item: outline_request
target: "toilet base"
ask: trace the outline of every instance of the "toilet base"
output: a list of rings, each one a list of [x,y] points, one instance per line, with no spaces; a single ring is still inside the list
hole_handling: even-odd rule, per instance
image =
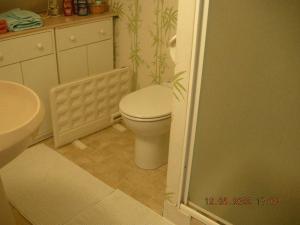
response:
[[[137,166],[143,169],[155,169],[167,163],[168,154],[169,140],[169,133],[167,133],[163,135],[153,136],[138,136],[138,134],[135,138],[135,162]]]

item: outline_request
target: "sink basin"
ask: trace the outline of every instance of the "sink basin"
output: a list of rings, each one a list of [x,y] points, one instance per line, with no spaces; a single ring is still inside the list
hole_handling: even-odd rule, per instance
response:
[[[36,133],[43,118],[44,112],[39,98],[35,92],[28,88],[20,84],[6,81],[0,81],[0,168],[13,159],[24,150],[31,141],[34,134]]]
[[[0,80],[0,169],[20,154],[30,144],[42,121],[44,114],[44,110],[37,94],[30,89],[20,84],[12,82]],[[1,177],[0,178],[0,224],[11,225],[15,224],[13,216],[9,205],[5,195],[5,192]]]

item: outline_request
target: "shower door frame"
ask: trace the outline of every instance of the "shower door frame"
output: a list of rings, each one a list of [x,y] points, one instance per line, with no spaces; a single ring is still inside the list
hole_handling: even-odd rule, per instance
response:
[[[187,121],[185,137],[184,142],[184,152],[185,150],[182,172],[180,191],[180,195],[179,204],[188,204],[188,192],[190,181],[191,172],[194,146],[195,141],[196,129],[196,123],[198,115],[198,111],[200,98],[201,85],[203,68],[206,37],[208,17],[209,6],[210,0],[200,0],[197,5],[197,9],[195,13],[194,36],[193,50],[191,66],[191,75],[189,83],[189,102],[187,110]]]
[[[193,50],[191,61],[191,67],[190,69],[191,73],[189,81],[188,96],[188,102],[186,118],[186,125],[184,143],[184,153],[181,172],[178,200],[177,204],[180,210],[192,217],[208,225],[219,225],[218,221],[219,221],[225,224],[230,224],[221,218],[215,216],[206,211],[205,214],[201,213],[195,206],[193,208],[188,205],[188,193],[190,182],[194,146],[196,131],[196,123],[198,116],[198,112],[200,97],[201,85],[203,70],[205,48],[207,27],[209,10],[209,6],[210,0],[197,0],[196,4],[194,30],[194,39],[192,48]],[[216,219],[211,219],[212,216]]]
[[[179,0],[178,13],[177,36],[176,63],[175,73],[179,74],[183,72],[181,85],[186,89],[186,92],[181,93],[183,98],[179,100],[173,96],[172,119],[170,137],[170,141],[167,176],[167,187],[166,191],[169,197],[164,200],[164,210],[163,215],[170,220],[178,224],[189,225],[192,217],[207,225],[220,225],[216,221],[210,218],[207,213],[203,214],[194,208],[190,207],[187,203],[188,192],[193,152],[193,145],[195,137],[195,126],[193,123],[197,117],[197,109],[199,104],[203,64],[204,62],[205,43],[207,26],[210,0],[192,0],[188,3],[184,0]]]

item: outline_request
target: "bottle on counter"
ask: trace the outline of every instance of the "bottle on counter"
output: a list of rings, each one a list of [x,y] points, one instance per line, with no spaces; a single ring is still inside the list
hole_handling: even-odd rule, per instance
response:
[[[58,16],[59,14],[59,6],[57,0],[48,0],[48,15],[53,16]]]
[[[80,16],[84,16],[88,15],[88,4],[87,0],[78,0],[78,15]]]
[[[92,14],[100,14],[105,12],[108,11],[108,5],[106,1],[102,0],[95,0],[93,3],[89,4],[89,12]]]
[[[78,0],[73,0],[73,12],[76,16],[78,13]]]
[[[63,5],[64,15],[67,16],[72,16],[73,14],[73,5],[72,0],[65,0],[63,1]]]
[[[8,32],[8,28],[6,20],[0,19],[0,34]]]

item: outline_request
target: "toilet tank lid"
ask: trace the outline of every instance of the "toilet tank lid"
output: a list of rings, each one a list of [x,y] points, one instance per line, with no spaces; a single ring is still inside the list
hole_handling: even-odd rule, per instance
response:
[[[160,85],[152,85],[145,88],[136,91],[129,94],[122,99],[119,106],[121,112],[132,117],[148,119],[152,118],[163,117],[171,114],[172,96],[172,88]]]

